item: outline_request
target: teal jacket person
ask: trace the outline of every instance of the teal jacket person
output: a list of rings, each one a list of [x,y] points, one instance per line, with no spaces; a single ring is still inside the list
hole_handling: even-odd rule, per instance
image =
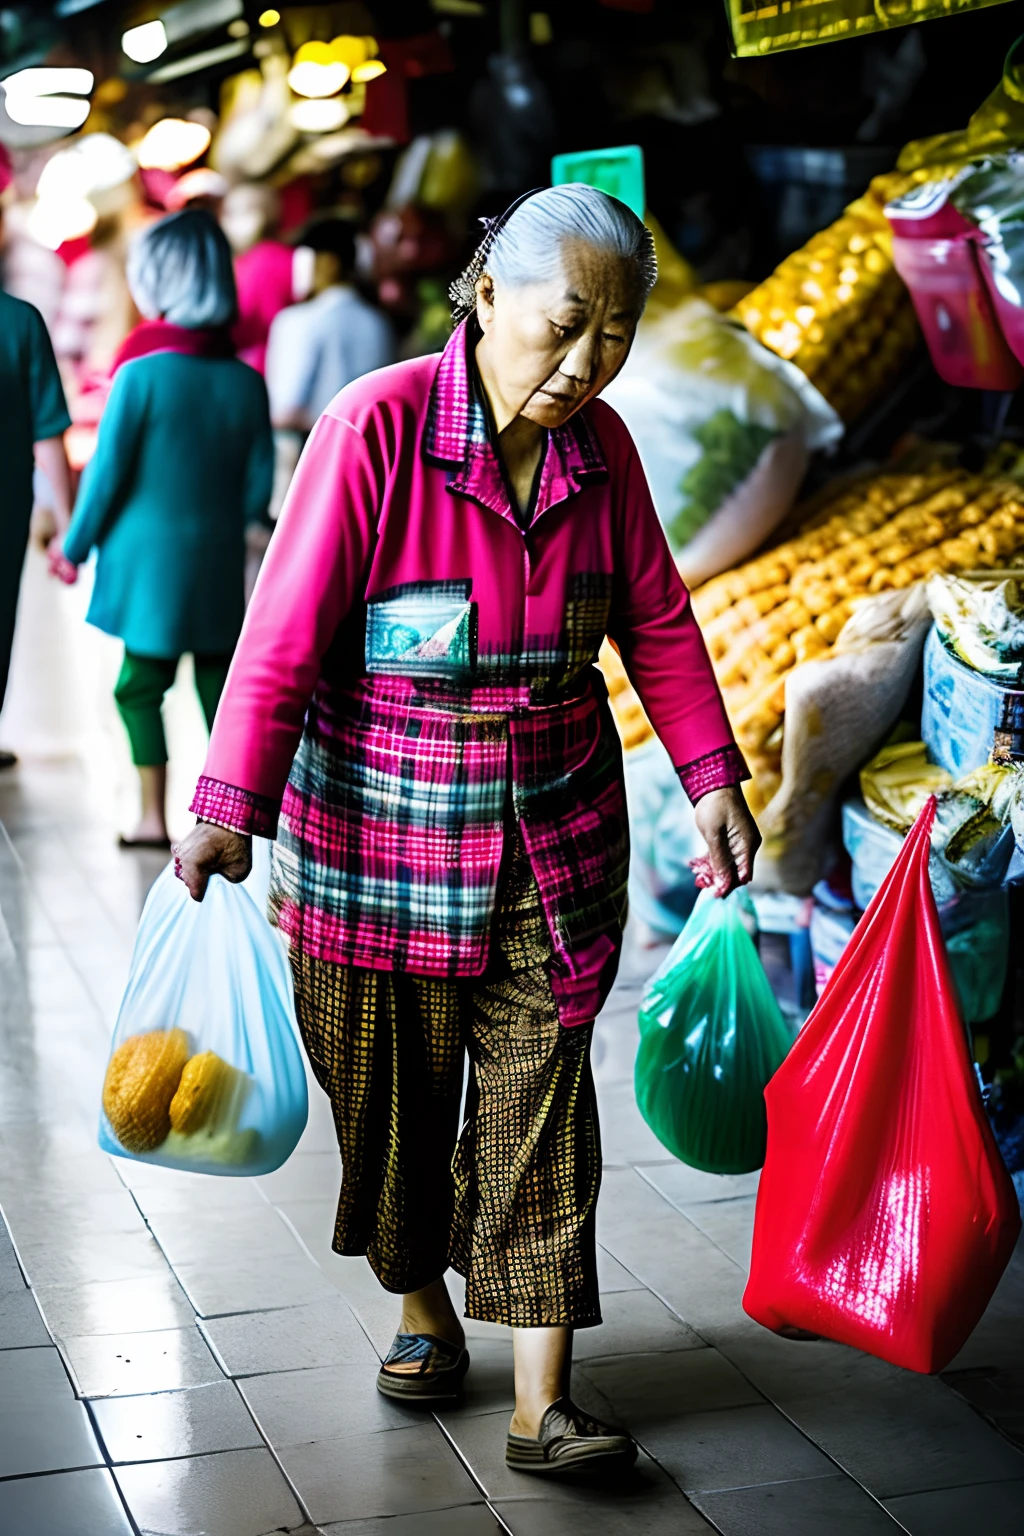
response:
[[[273,449],[265,385],[259,373],[232,357],[155,350],[120,365],[100,425],[95,454],[87,468],[63,552],[73,564],[84,562],[93,546],[99,551],[88,621],[105,632],[122,638],[130,655],[176,660],[183,653],[231,655],[244,617],[245,524],[264,519],[272,485]]]
[[[202,211],[186,210],[157,222],[136,239],[129,256],[127,280],[144,321],[128,338],[119,355],[96,446],[63,547],[66,558],[77,566],[96,548],[98,555],[88,622],[124,641],[126,658],[114,692],[142,783],[142,819],[126,846],[168,846],[165,806],[167,752],[160,707],[184,653],[192,653],[196,686],[209,725],[212,721],[244,615],[245,525],[266,519],[273,478],[273,444],[266,391],[261,375],[234,357],[228,334],[237,306],[230,250],[216,222]]]

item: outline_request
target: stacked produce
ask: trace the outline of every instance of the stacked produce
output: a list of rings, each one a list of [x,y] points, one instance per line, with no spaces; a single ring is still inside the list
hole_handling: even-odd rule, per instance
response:
[[[939,466],[919,473],[888,473],[861,480],[820,507],[791,538],[696,590],[693,601],[737,737],[757,780],[762,804],[778,783],[787,676],[803,662],[828,656],[848,620],[864,598],[912,586],[940,572],[1004,568],[1024,547],[1024,492],[1016,482]],[[606,647],[601,660],[626,748],[638,745],[650,734],[650,725],[617,657]]]
[[[918,327],[907,292],[893,265],[891,233],[882,211],[886,201],[911,184],[912,178],[897,174],[875,178],[865,195],[849,206],[838,220],[785,259],[767,279],[737,303],[733,312],[764,345],[800,368],[845,421],[852,421],[890,382],[917,341]]]

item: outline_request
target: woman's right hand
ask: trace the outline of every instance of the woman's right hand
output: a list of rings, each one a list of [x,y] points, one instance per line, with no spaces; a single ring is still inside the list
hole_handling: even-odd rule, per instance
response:
[[[251,838],[213,824],[200,822],[180,843],[174,845],[175,873],[186,885],[193,900],[203,901],[211,875],[218,873],[232,883],[239,883],[245,880],[252,868]]]

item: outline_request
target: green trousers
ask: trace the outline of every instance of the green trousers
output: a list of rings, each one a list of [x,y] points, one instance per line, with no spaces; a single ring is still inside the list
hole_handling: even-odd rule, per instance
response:
[[[163,766],[168,759],[161,709],[164,696],[174,682],[179,659],[142,657],[126,651],[123,664],[114,692],[115,700],[129,737],[133,762],[138,767]],[[226,678],[231,658],[227,655],[195,655],[193,659],[196,686],[207,724],[211,728]]]

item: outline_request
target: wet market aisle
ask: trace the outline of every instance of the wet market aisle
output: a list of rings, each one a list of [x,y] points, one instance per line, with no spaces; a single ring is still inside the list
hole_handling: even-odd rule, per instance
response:
[[[728,1536],[826,1536],[906,1530],[914,1536],[960,1536],[977,1522],[989,1536],[1017,1533],[1023,1501],[1024,1375],[1024,1249],[1020,1249],[977,1333],[943,1380],[918,1378],[834,1345],[780,1341],[748,1321],[740,1308],[757,1178],[709,1178],[671,1160],[639,1120],[630,1084],[639,988],[656,957],[633,948],[595,1039],[607,1169],[599,1221],[605,1326],[578,1336],[575,1394],[587,1405],[631,1428],[646,1452],[629,1484],[597,1491],[549,1486],[506,1471],[502,1458],[511,1398],[511,1345],[504,1329],[469,1325],[473,1369],[464,1407],[432,1416],[403,1409],[375,1393],[376,1360],[391,1338],[397,1315],[361,1260],[333,1256],[328,1245],[340,1168],[325,1098],[313,1087],[310,1124],[297,1152],[280,1172],[256,1181],[189,1177],[106,1157],[95,1146],[95,1121],[106,1050],[142,902],[161,861],[116,850],[118,751],[110,732],[75,734],[78,757],[28,757],[0,783],[0,1201],[9,1231],[0,1227],[0,1529],[15,1536],[266,1536],[279,1531],[357,1536],[559,1536],[585,1527],[589,1536],[680,1536],[716,1529]],[[63,643],[39,592],[36,662],[57,665]],[[7,739],[24,748],[38,714],[22,708]],[[86,659],[92,686],[109,659]]]

